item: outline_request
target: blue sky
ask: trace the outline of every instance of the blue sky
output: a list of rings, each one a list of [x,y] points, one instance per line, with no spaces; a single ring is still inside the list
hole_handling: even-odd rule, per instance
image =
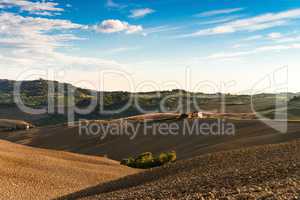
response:
[[[179,88],[196,91],[217,92],[250,93],[257,82],[261,83],[260,89],[269,88],[269,91],[279,91],[287,86],[289,91],[300,91],[298,78],[300,62],[297,58],[300,52],[300,2],[296,0],[242,0],[238,1],[186,0],[148,0],[144,1],[136,0],[127,1],[115,0],[59,0],[45,1],[23,0],[0,0],[0,65],[1,73],[0,78],[15,79],[29,79],[40,77],[68,82],[85,87],[91,87],[96,89],[141,91],[162,89]],[[103,84],[101,74],[107,70],[117,70],[115,74],[106,75]]]

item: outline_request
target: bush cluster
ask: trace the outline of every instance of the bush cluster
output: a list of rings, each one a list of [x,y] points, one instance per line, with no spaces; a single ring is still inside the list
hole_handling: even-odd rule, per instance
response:
[[[130,157],[121,161],[121,164],[130,167],[135,168],[146,169],[155,167],[163,165],[167,163],[174,162],[176,161],[176,152],[174,151],[170,151],[172,152],[165,152],[161,153],[157,156],[155,156],[150,152],[146,152],[139,155],[136,158]]]

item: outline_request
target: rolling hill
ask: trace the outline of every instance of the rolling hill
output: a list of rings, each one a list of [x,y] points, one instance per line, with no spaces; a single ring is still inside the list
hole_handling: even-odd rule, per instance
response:
[[[55,112],[35,115],[22,112],[16,105],[12,97],[13,87],[16,81],[0,80],[0,116],[7,127],[8,122],[19,122],[28,121],[32,129],[13,131],[0,129],[0,167],[1,183],[0,191],[4,199],[51,199],[74,193],[64,199],[82,198],[93,199],[188,199],[252,199],[254,195],[263,199],[293,199],[299,190],[299,149],[300,129],[299,94],[258,94],[253,96],[254,109],[270,119],[278,112],[287,112],[289,119],[286,133],[280,133],[276,128],[283,127],[280,120],[274,122],[273,128],[258,120],[241,120],[227,119],[226,122],[219,119],[183,119],[180,114],[201,109],[209,111],[252,114],[251,103],[252,96],[224,94],[226,109],[222,110],[222,94],[211,94],[195,93],[179,90],[140,93],[118,92],[97,92],[79,88],[68,84],[44,80],[26,81],[22,84],[22,98],[27,106],[34,108],[46,108],[48,104],[48,83],[54,84],[53,96],[55,101],[63,100],[62,108],[66,110],[67,86],[75,91],[75,104],[82,109],[94,98],[93,93],[104,98],[104,102],[98,102],[94,111],[87,115],[76,115],[75,119],[87,119],[86,123],[92,123],[104,129],[115,123],[123,130],[128,127],[124,125],[127,121],[139,129],[132,129],[121,135],[109,134],[101,139],[105,129],[98,135],[82,133],[78,123],[68,127],[66,115]],[[176,150],[178,159],[177,163],[135,174],[140,171],[119,165],[121,159],[147,152],[157,153]],[[195,130],[187,132],[186,125],[191,128],[194,124],[221,127],[223,122],[235,124],[235,135],[224,135],[212,134],[212,130],[206,135],[200,134]],[[127,109],[117,114],[103,115],[98,108],[115,109],[124,106],[133,95],[143,110],[156,110],[156,114],[141,114],[136,104],[130,104]],[[173,124],[179,127],[176,134],[157,134],[161,124],[169,126]],[[278,95],[283,102],[288,102],[287,107],[275,107],[276,99]],[[165,105],[168,111],[160,115],[160,102],[166,98]],[[191,99],[195,99],[196,105],[191,104]]]
[[[129,131],[132,135],[109,135],[102,140],[100,135],[90,135],[84,134],[80,135],[78,125],[70,127],[66,125],[59,125],[43,127],[38,127],[27,131],[9,132],[1,132],[0,139],[8,140],[17,143],[42,148],[67,151],[77,153],[102,156],[104,155],[114,160],[120,160],[129,156],[134,156],[144,152],[149,152],[157,153],[174,150],[177,152],[178,159],[184,159],[218,151],[241,148],[258,145],[273,144],[289,141],[300,138],[300,122],[296,121],[289,122],[287,132],[283,134],[260,121],[256,120],[228,120],[235,125],[235,135],[197,135],[195,130],[193,134],[189,135],[186,128],[188,124],[191,128],[195,124],[215,124],[219,122],[218,120],[204,119],[206,120],[175,119],[177,120],[168,120],[163,123],[168,124],[177,124],[180,128],[177,135],[170,135],[154,134],[162,121],[154,122],[150,122],[151,126],[144,133],[143,123],[132,122],[140,126],[134,139],[130,139],[134,132]],[[278,122],[274,126],[282,127],[282,123]],[[103,120],[96,123],[103,124]],[[183,134],[185,131],[187,134]]]
[[[102,157],[95,157],[57,151],[34,148],[12,143],[6,141],[0,140],[0,186],[0,199],[12,200],[17,199],[31,200],[52,199],[63,195],[72,192],[91,186],[102,183],[138,172],[137,170],[121,166],[118,162]]]
[[[244,200],[269,199],[280,199],[298,200],[300,193],[300,139],[286,143],[239,149],[241,150],[226,151],[195,157],[191,159],[181,161],[162,167],[147,171],[93,187],[59,198],[60,199],[89,199],[93,200],[100,199],[114,200],[129,199],[197,199],[205,200],[230,199]]]

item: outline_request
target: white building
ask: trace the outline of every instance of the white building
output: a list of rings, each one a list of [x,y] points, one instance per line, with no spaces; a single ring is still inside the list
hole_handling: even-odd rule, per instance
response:
[[[198,112],[198,118],[203,118],[204,116],[203,117],[203,112]]]

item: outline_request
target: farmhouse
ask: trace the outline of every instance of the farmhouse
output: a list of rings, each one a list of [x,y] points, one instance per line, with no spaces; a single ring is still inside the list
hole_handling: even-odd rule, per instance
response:
[[[201,111],[198,112],[197,110],[196,112],[192,112],[188,114],[188,118],[200,118],[201,119],[210,117],[209,116],[209,114]]]

